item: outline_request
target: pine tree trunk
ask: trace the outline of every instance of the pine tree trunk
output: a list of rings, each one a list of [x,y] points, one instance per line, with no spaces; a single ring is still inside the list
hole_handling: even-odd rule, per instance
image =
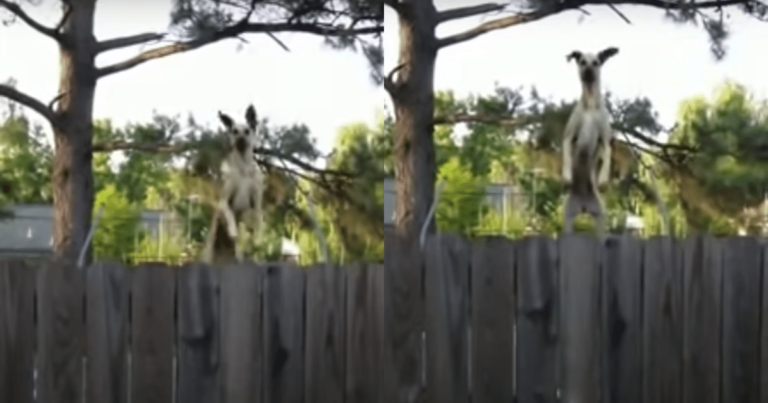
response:
[[[90,224],[94,199],[94,191],[92,169],[92,116],[96,82],[94,22],[95,0],[70,0],[71,14],[62,28],[63,41],[60,47],[60,79],[59,92],[61,96],[56,111],[61,124],[54,129],[53,194],[54,216],[53,230],[54,238],[54,252],[57,257],[76,260],[84,243]]]
[[[406,0],[398,3],[400,50],[396,80],[389,76],[386,85],[393,101],[396,120],[394,128],[395,136],[395,150],[396,202],[394,238],[387,241],[385,262],[387,281],[393,291],[388,296],[387,322],[393,324],[389,330],[389,347],[392,352],[392,363],[396,376],[387,387],[389,401],[410,403],[423,401],[425,396],[421,381],[423,367],[422,352],[422,335],[424,331],[423,257],[419,241],[419,234],[433,200],[436,175],[433,120],[434,108],[434,72],[438,48],[435,33],[438,14],[431,0]],[[434,218],[426,224],[428,234],[435,232]]]

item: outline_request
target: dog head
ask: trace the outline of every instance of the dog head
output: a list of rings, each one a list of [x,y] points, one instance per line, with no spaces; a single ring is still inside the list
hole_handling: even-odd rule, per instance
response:
[[[258,135],[256,131],[257,127],[257,117],[255,109],[253,105],[249,105],[245,114],[246,124],[236,124],[232,118],[220,111],[218,112],[219,118],[227,130],[227,134],[230,145],[239,152],[245,154],[246,150],[252,152],[253,148],[259,146]]]
[[[618,48],[612,47],[603,50],[596,54],[588,53],[583,53],[579,51],[574,51],[567,56],[567,60],[569,61],[573,59],[577,62],[580,80],[586,84],[592,84],[597,81],[599,81],[600,75],[600,68],[607,60],[618,53]]]

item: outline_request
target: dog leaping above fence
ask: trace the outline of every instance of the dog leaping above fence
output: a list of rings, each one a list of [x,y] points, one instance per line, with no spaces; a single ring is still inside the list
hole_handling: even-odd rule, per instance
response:
[[[565,128],[563,139],[563,154],[562,177],[568,192],[564,208],[564,233],[573,232],[573,221],[578,214],[587,213],[592,216],[599,234],[604,233],[604,207],[599,191],[609,182],[610,164],[613,133],[610,123],[610,115],[606,107],[601,93],[600,78],[600,69],[608,59],[618,53],[618,48],[611,47],[594,54],[574,51],[567,56],[568,61],[573,60],[577,62],[580,81],[582,85],[582,93],[571,114]]]
[[[238,239],[239,224],[243,223],[253,225],[256,234],[261,229],[263,222],[262,204],[265,185],[265,173],[255,160],[254,149],[262,146],[262,140],[257,131],[257,116],[254,106],[250,105],[245,111],[246,124],[236,124],[231,117],[219,111],[219,118],[225,127],[228,143],[230,148],[221,166],[221,181],[219,193],[219,199],[202,260],[209,263],[213,260],[213,245],[219,218],[223,219],[229,236],[234,244],[236,260],[242,261],[243,257],[242,246]]]

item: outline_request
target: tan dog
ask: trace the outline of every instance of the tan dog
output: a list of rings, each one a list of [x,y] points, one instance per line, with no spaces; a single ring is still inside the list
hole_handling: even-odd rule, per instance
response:
[[[255,108],[251,104],[245,112],[246,124],[235,124],[232,118],[219,111],[219,118],[226,128],[228,141],[231,148],[221,165],[222,183],[220,191],[220,198],[216,208],[225,222],[228,234],[235,244],[235,253],[237,260],[241,261],[243,257],[242,247],[238,241],[238,227],[240,223],[249,222],[255,225],[256,233],[261,229],[263,221],[262,212],[262,203],[265,184],[265,174],[255,160],[254,149],[262,146],[262,141],[257,132],[257,118]],[[203,261],[211,261],[213,252],[213,242],[209,242]],[[210,231],[216,231],[216,219]],[[251,213],[250,217],[245,213]]]
[[[573,232],[573,221],[579,213],[588,213],[593,217],[598,233],[604,233],[604,209],[599,189],[603,188],[609,181],[611,152],[613,133],[610,123],[610,115],[603,101],[600,84],[600,68],[608,59],[618,53],[618,48],[609,48],[595,54],[574,51],[566,57],[568,61],[575,60],[578,65],[579,76],[582,86],[582,95],[573,110],[566,125],[563,140],[563,158],[562,175],[564,183],[568,189],[564,211],[564,233]]]

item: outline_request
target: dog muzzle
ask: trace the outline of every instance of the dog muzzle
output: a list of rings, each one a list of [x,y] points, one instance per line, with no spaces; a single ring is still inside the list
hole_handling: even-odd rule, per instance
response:
[[[595,79],[595,75],[594,70],[590,69],[588,69],[583,72],[582,77],[583,81],[588,83],[592,83]]]
[[[238,151],[242,153],[245,152],[245,151],[247,147],[247,143],[245,139],[245,138],[240,137],[242,138],[238,138],[235,143],[235,146]]]

